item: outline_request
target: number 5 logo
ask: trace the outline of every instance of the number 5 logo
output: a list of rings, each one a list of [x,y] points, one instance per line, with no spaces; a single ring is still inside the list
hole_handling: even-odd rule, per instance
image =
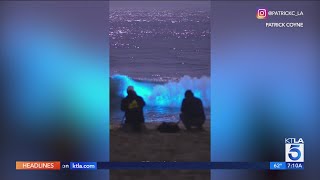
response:
[[[301,151],[299,149],[300,145],[291,145],[290,148],[288,155],[291,160],[295,161],[300,159],[301,155]],[[296,155],[294,158],[293,153],[297,153],[297,157]]]

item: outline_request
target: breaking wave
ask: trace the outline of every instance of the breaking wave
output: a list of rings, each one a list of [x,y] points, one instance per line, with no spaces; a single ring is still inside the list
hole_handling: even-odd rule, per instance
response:
[[[183,99],[185,91],[189,89],[193,91],[194,95],[202,100],[204,107],[210,107],[210,77],[204,76],[200,78],[196,78],[188,76],[184,76],[178,80],[171,80],[167,82],[159,82],[155,80],[144,80],[144,81],[133,79],[127,76],[118,74],[111,77],[111,100],[117,97],[120,98],[125,97],[127,94],[126,90],[128,86],[134,86],[135,90],[139,96],[143,97],[148,106],[171,107],[180,107]]]

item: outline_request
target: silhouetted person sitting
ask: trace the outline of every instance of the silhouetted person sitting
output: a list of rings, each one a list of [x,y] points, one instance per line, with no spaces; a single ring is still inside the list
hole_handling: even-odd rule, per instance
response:
[[[195,127],[201,130],[204,128],[202,126],[205,121],[205,115],[203,106],[202,101],[198,98],[196,98],[191,90],[187,90],[185,93],[185,97],[183,100],[181,108],[180,120],[182,121],[187,130],[189,130],[193,127]]]
[[[142,125],[144,122],[143,108],[145,105],[143,98],[137,95],[132,86],[129,86],[127,89],[127,97],[123,98],[121,102],[121,110],[125,112],[125,125],[129,125],[132,129],[134,131],[141,131]]]

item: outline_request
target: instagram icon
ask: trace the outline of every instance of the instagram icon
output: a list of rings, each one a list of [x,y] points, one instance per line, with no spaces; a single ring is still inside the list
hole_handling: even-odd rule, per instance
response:
[[[267,10],[265,9],[259,9],[258,8],[257,13],[256,15],[257,19],[266,19],[267,17]]]

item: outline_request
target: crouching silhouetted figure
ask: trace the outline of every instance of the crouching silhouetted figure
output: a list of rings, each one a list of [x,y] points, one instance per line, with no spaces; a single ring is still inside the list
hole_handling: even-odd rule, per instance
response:
[[[145,118],[144,120],[143,108],[145,105],[143,98],[137,95],[132,86],[129,86],[127,89],[127,97],[123,98],[121,102],[121,110],[125,112],[125,123],[126,127],[128,124],[132,129],[134,131],[138,132],[142,130],[142,125],[144,124]]]
[[[205,114],[202,102],[199,98],[194,97],[193,93],[191,90],[187,90],[185,93],[185,97],[183,100],[181,108],[180,120],[182,121],[187,130],[189,130],[193,127],[195,127],[202,131],[203,127],[203,123],[205,122]]]

